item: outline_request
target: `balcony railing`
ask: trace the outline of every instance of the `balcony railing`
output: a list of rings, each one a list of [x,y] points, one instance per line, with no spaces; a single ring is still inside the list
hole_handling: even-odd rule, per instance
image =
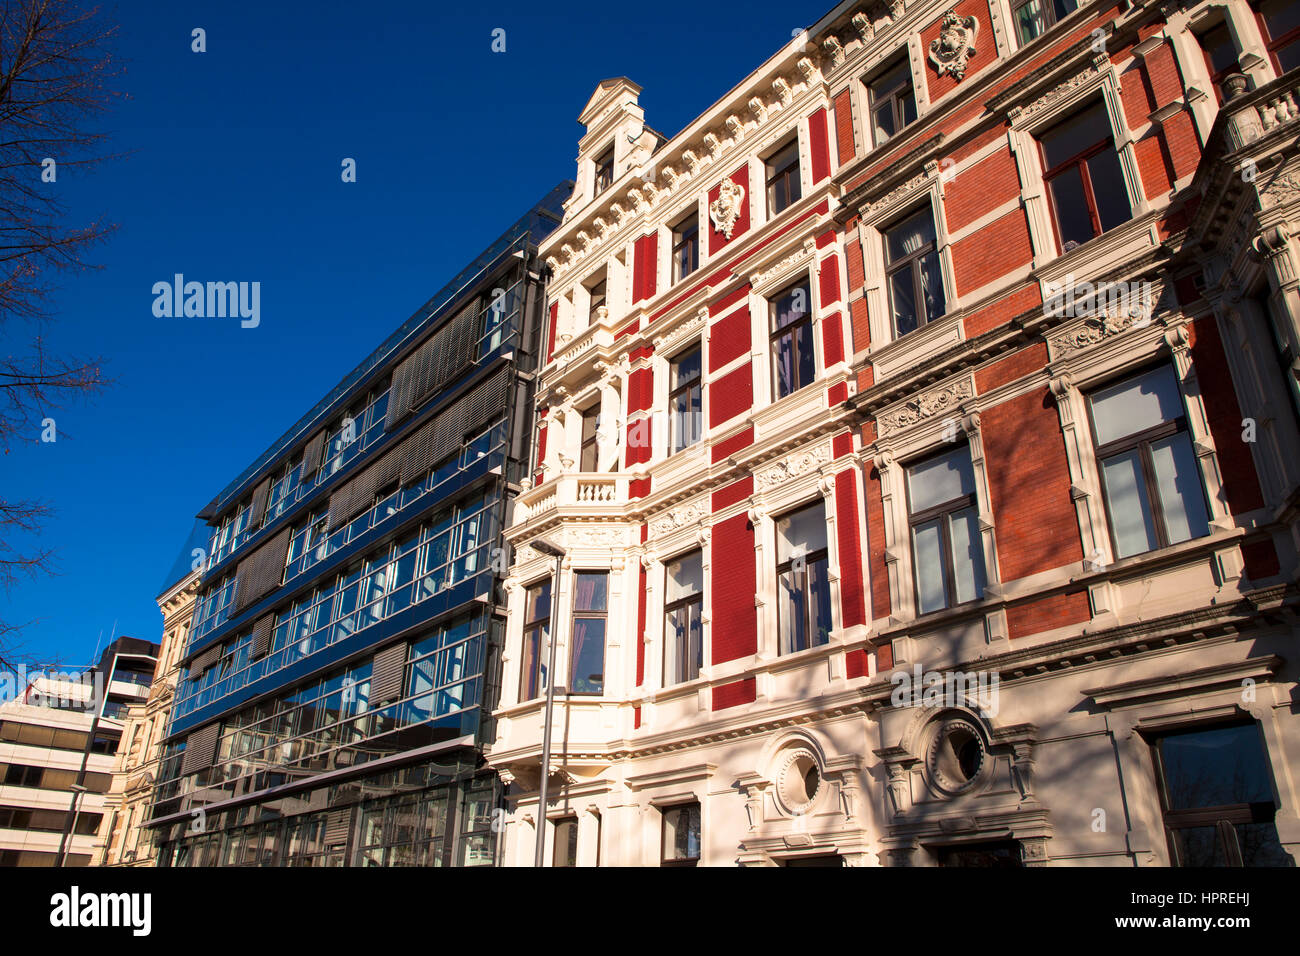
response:
[[[516,524],[521,524],[560,509],[571,509],[586,514],[619,513],[628,500],[628,477],[617,473],[565,473],[521,494],[516,501]]]

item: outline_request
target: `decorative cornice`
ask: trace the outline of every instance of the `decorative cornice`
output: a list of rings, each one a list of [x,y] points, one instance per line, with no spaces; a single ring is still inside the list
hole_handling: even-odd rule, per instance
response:
[[[881,437],[895,433],[944,411],[955,411],[960,404],[974,397],[974,381],[968,376],[922,393],[879,415],[877,421]]]
[[[815,471],[832,460],[830,444],[822,443],[812,448],[798,451],[779,460],[774,465],[754,474],[754,487],[756,493],[761,493],[800,476]]]

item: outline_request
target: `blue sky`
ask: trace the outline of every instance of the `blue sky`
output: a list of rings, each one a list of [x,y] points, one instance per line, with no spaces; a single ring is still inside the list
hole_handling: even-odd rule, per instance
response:
[[[56,550],[59,574],[19,584],[0,613],[9,622],[32,621],[22,636],[21,656],[41,662],[85,663],[112,632],[157,640],[162,624],[154,599],[203,506],[415,309],[558,181],[574,176],[580,111],[600,79],[624,74],[640,84],[647,123],[670,137],[832,5],[828,0],[751,3],[739,20],[732,5],[693,4],[689,23],[661,5],[608,3],[539,4],[151,2],[102,7],[121,28],[115,50],[125,69],[115,87],[129,96],[102,119],[113,151],[129,154],[88,172],[61,170],[56,187],[76,223],[104,214],[121,229],[88,257],[103,269],[62,278],[46,343],[55,352],[102,356],[115,383],[103,395],[58,413],[59,442],[17,446],[0,461],[0,485],[9,499],[40,498],[57,508],[39,539]],[[179,272],[193,280],[261,282],[261,325],[243,330],[235,319],[154,318],[151,287]],[[3,327],[6,349],[21,348],[26,330],[12,323]],[[345,156],[357,160],[357,182],[344,184],[339,173]],[[206,30],[207,52],[191,52],[193,28]],[[495,28],[506,30],[506,53],[490,51]]]

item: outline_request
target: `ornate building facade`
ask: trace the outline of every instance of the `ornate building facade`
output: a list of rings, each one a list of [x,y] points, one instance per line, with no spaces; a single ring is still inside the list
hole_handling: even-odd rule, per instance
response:
[[[192,619],[201,573],[193,571],[169,586],[157,599],[163,621],[162,638],[154,677],[146,700],[129,706],[125,713],[121,742],[113,772],[113,784],[106,795],[97,866],[151,866],[156,864],[156,850],[152,841],[153,831],[142,826],[148,814],[162,756],[163,742],[180,673],[180,660]]]
[[[535,469],[514,506],[502,691],[489,763],[507,780],[503,862],[530,864],[540,829],[548,865],[1290,865],[1299,849],[1294,659],[1300,463],[1296,249],[1300,20],[1285,2],[843,2],[670,139],[646,126],[634,82],[602,81],[582,113],[576,190],[540,253],[551,268],[548,347],[538,383]],[[539,806],[548,711],[553,720],[546,806]]]

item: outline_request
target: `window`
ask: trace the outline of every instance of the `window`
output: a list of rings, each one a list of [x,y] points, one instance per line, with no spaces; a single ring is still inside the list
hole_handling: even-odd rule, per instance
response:
[[[574,694],[597,695],[603,694],[608,574],[604,572],[576,572],[574,576],[575,585],[573,627],[570,664],[570,692]]]
[[[775,217],[801,198],[801,187],[799,165],[798,143],[796,139],[772,156],[766,163],[767,200],[769,217]]]
[[[665,564],[665,608],[663,684],[669,686],[698,678],[702,662],[703,551],[695,550],[670,561]]]
[[[551,607],[552,601],[551,592],[552,582],[548,579],[529,588],[526,593],[519,698],[521,702],[535,699],[545,691],[548,677],[545,662],[542,657],[544,646],[549,639]]]
[[[820,502],[780,516],[776,521],[778,597],[778,632],[781,655],[827,643],[832,626],[826,520],[823,506]]]
[[[1171,366],[1162,366],[1092,393],[1089,400],[1098,465],[1117,559],[1123,558],[1209,534],[1207,507],[1176,377]]]
[[[1105,104],[1099,100],[1038,136],[1045,170],[1044,179],[1048,191],[1059,248],[1063,254],[1132,218]]]
[[[599,403],[580,413],[581,417],[581,440],[579,466],[580,472],[594,472],[598,470],[598,441]]]
[[[1158,737],[1152,744],[1171,863],[1175,866],[1288,866],[1293,863],[1281,846],[1274,821],[1276,811],[1269,764],[1259,728],[1254,723],[1191,730]]]
[[[614,149],[611,145],[608,150],[595,161],[594,195],[599,195],[612,185],[614,177]]]
[[[923,614],[979,599],[982,595],[986,582],[973,476],[968,447],[963,446],[910,466],[906,472],[915,583],[919,614]]]
[[[663,808],[662,847],[661,866],[697,866],[700,858],[701,826],[700,805],[696,802]]]
[[[674,283],[688,276],[698,268],[699,256],[699,231],[698,212],[692,212],[673,228],[672,243],[672,279]]]
[[[602,276],[597,282],[588,288],[589,302],[588,321],[590,325],[598,320],[597,310],[606,305],[606,279]]]
[[[923,325],[939,318],[945,313],[946,306],[932,210],[928,206],[884,230],[887,286],[895,337],[901,337]]]
[[[1266,41],[1267,48],[1276,70],[1280,73],[1286,73],[1300,65],[1300,6],[1292,0],[1266,0],[1258,5],[1258,15]]]
[[[578,820],[572,816],[557,820],[554,827],[553,867],[577,867]]]
[[[868,85],[868,108],[870,113],[873,145],[879,147],[917,118],[915,97],[908,60],[904,59]]]
[[[775,398],[780,399],[811,383],[815,376],[814,343],[810,287],[809,282],[805,277],[778,294],[769,302],[771,347],[772,354]]]
[[[1209,73],[1214,93],[1219,103],[1223,103],[1222,81],[1228,75],[1239,71],[1237,47],[1226,24],[1222,22],[1197,36]]]
[[[1020,45],[1024,45],[1045,32],[1076,9],[1078,5],[1077,0],[1027,0],[1029,1],[1015,6],[1013,16]]]
[[[670,365],[669,401],[670,413],[670,446],[673,452],[680,451],[698,442],[702,436],[702,354],[700,346],[696,345],[672,358]]]

